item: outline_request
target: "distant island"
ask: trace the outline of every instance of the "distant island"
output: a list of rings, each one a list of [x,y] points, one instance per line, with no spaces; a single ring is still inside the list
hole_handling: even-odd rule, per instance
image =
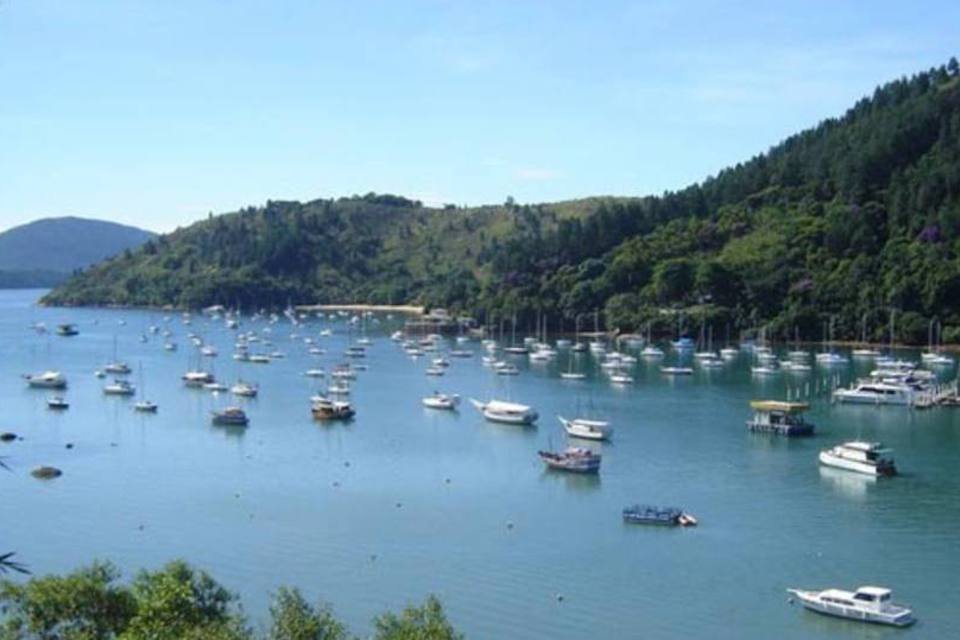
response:
[[[321,303],[420,304],[465,313],[491,324],[515,319],[525,329],[546,316],[551,330],[573,330],[578,318],[592,329],[594,310],[607,330],[671,333],[710,327],[716,337],[763,329],[769,338],[819,340],[829,334],[837,339],[883,341],[892,327],[897,342],[923,343],[933,328],[945,342],[960,342],[960,67],[953,58],[949,64],[888,83],[838,117],[789,138],[764,153],[683,190],[643,198],[605,197],[536,205],[505,204],[479,207],[430,207],[399,196],[371,194],[306,202],[275,201],[198,222],[80,272],[43,299],[49,305],[120,305],[198,307],[216,304],[247,309]]]
[[[72,217],[41,219],[0,232],[0,288],[52,287],[68,279],[74,272],[130,249],[136,248],[156,236],[152,232],[112,222]]]

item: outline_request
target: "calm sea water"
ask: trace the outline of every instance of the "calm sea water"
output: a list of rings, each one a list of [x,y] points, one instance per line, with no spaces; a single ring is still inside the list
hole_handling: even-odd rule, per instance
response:
[[[21,434],[24,440],[0,445],[14,473],[0,473],[0,550],[15,550],[35,573],[64,572],[97,558],[112,560],[128,573],[181,557],[206,569],[241,596],[253,621],[263,620],[270,592],[282,584],[298,585],[311,597],[326,600],[357,631],[367,631],[375,614],[438,594],[455,624],[472,638],[888,638],[905,632],[820,617],[788,604],[784,589],[885,584],[914,608],[921,622],[907,633],[913,637],[958,638],[960,494],[958,410],[911,411],[892,407],[831,406],[821,395],[810,414],[820,431],[813,439],[792,440],[746,432],[750,398],[784,397],[787,387],[817,389],[832,375],[847,381],[858,373],[857,364],[829,372],[752,381],[746,355],[723,370],[699,371],[690,379],[667,380],[652,363],[637,365],[635,386],[615,389],[600,376],[589,354],[576,361],[592,377],[584,382],[561,381],[568,355],[547,366],[518,361],[522,375],[498,379],[475,358],[457,361],[439,380],[423,375],[430,359],[410,360],[388,338],[389,322],[369,331],[375,340],[352,396],[359,413],[352,424],[315,424],[307,399],[319,386],[302,372],[338,363],[349,338],[346,322],[312,321],[297,331],[283,321],[269,335],[288,358],[265,365],[237,363],[230,358],[235,332],[201,317],[188,327],[159,313],[37,308],[37,291],[0,291],[0,429]],[[555,415],[574,415],[578,405],[612,421],[616,431],[597,479],[543,471],[536,450],[566,444]],[[241,432],[210,426],[209,411],[232,402],[228,396],[183,388],[179,377],[199,360],[186,335],[191,330],[219,348],[220,357],[204,360],[223,381],[252,380],[262,385],[260,398],[244,403],[252,424]],[[818,449],[851,438],[879,439],[893,447],[903,476],[885,482],[817,468]],[[535,406],[542,416],[535,430],[488,424],[467,403],[458,414],[430,413],[419,401],[434,388],[480,398],[507,397]],[[158,415],[135,414],[132,399],[104,397],[94,372],[113,356],[114,343],[159,408]],[[681,531],[623,525],[621,507],[638,501],[681,506],[699,517],[700,527]],[[56,368],[69,376],[68,412],[48,411],[45,392],[27,389],[20,374]],[[30,324],[77,322],[80,336],[37,335]],[[152,323],[171,329],[181,350],[166,353],[158,336],[139,342]],[[58,466],[65,474],[54,481],[35,480],[28,471],[39,463]],[[314,336],[328,355],[310,356],[301,338]],[[241,329],[262,332],[267,323],[247,322]],[[317,337],[328,326],[334,336]]]

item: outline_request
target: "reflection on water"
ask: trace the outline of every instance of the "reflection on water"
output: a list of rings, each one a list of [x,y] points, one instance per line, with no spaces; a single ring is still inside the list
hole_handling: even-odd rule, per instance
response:
[[[819,473],[825,484],[831,487],[837,494],[850,499],[861,500],[865,498],[870,487],[876,486],[878,480],[875,476],[819,465]]]

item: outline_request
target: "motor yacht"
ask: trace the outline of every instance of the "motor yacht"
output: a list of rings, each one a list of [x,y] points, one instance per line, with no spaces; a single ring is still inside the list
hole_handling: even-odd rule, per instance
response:
[[[819,460],[824,465],[874,476],[893,476],[897,473],[891,450],[883,447],[880,443],[876,443],[857,441],[851,441],[820,451]]]
[[[471,403],[475,406],[488,421],[516,425],[532,425],[539,417],[537,412],[529,406],[511,402],[496,400],[485,402],[471,399]]]
[[[423,397],[422,402],[423,406],[431,409],[450,410],[456,410],[460,402],[460,396],[456,394],[447,394],[438,392],[434,392],[431,396]]]
[[[916,621],[910,608],[891,603],[891,589],[872,586],[862,586],[853,592],[833,588],[820,591],[811,591],[796,589],[787,589],[788,593],[796,597],[805,608],[820,613],[858,621],[883,624],[901,627],[909,626]]]

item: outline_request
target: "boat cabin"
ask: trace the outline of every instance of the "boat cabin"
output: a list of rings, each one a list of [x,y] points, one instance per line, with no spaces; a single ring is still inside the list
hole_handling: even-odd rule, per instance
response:
[[[753,431],[767,432],[790,436],[801,436],[812,435],[814,431],[814,425],[806,421],[803,415],[809,408],[809,404],[805,403],[770,400],[755,400],[750,403],[754,413],[751,419],[747,421],[747,428]]]

